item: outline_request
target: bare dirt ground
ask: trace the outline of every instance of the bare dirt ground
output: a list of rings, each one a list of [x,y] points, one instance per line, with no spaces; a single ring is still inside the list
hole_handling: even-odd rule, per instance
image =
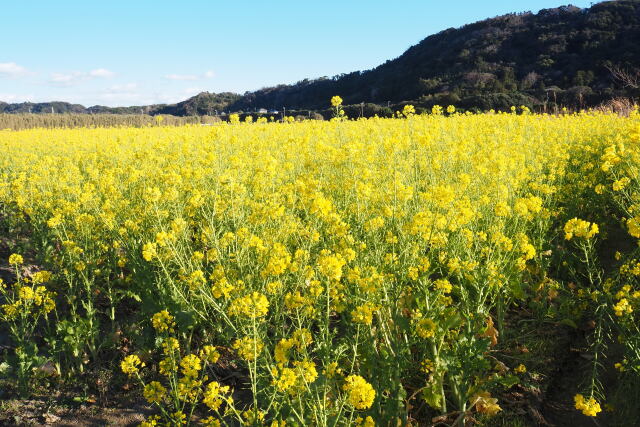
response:
[[[68,407],[60,402],[52,401],[44,399],[13,400],[5,401],[0,404],[0,425],[13,426],[67,426],[71,427],[90,426],[135,426],[142,422],[152,411],[149,407],[139,402],[132,401],[128,403],[124,402],[116,407],[105,408],[87,403]]]

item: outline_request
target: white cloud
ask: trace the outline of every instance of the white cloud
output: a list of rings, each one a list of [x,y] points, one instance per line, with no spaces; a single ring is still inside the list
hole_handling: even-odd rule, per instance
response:
[[[12,103],[17,103],[31,101],[32,103],[34,99],[34,95],[30,94],[29,95],[17,94],[0,93],[0,100],[1,102]]]
[[[193,81],[213,78],[215,75],[214,71],[209,70],[202,74],[169,74],[164,76],[164,78],[169,80],[188,81]]]
[[[96,69],[92,70],[88,73],[90,77],[101,78],[109,78],[114,77],[115,73],[109,70],[102,68],[98,68],[100,69]]]
[[[74,72],[70,73],[52,73],[50,78],[50,82],[63,85],[71,85],[83,80],[87,77],[86,73],[80,72]]]
[[[21,77],[32,75],[33,73],[21,66],[13,62],[9,62],[7,63],[0,63],[0,77],[18,78]]]
[[[49,82],[57,85],[68,86],[76,84],[82,81],[98,78],[111,78],[116,74],[104,68],[98,68],[100,69],[95,69],[88,72],[84,72],[76,71],[68,73],[52,73]]]
[[[118,105],[129,105],[139,103],[144,97],[144,95],[138,91],[138,83],[127,83],[125,84],[117,84],[109,87],[101,91],[96,97],[100,103],[105,103],[111,106]]]

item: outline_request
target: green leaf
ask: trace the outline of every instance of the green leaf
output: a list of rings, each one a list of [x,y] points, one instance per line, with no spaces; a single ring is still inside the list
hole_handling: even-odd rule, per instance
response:
[[[422,396],[426,403],[431,407],[435,409],[441,409],[442,405],[442,396],[441,396],[439,384],[437,382],[430,384],[422,390]]]
[[[509,388],[519,383],[519,378],[515,375],[506,375],[506,376],[499,378],[498,381],[500,384],[507,388]]]

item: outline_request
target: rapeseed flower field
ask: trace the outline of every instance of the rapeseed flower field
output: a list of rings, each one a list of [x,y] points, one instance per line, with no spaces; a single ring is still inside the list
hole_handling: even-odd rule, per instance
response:
[[[421,116],[408,107],[396,118],[347,120],[341,109],[341,98],[333,97],[334,121],[220,123],[212,126],[73,129],[0,130],[0,220],[8,236],[21,237],[9,262],[17,280],[0,285],[0,327],[13,342],[3,355],[14,390],[25,395],[40,381],[38,366],[54,363],[59,381],[72,381],[96,363],[105,363],[122,381],[128,381],[157,412],[142,425],[425,425],[438,415],[460,424],[467,417],[486,421],[506,411],[500,396],[512,386],[530,381],[536,373],[511,353],[506,337],[518,335],[518,318],[526,311],[532,320],[578,326],[586,319],[594,324],[587,334],[591,367],[569,398],[578,416],[599,416],[606,404],[616,398],[600,384],[602,372],[615,364],[622,394],[637,381],[640,370],[640,248],[640,116],[637,111],[626,117],[596,112],[540,116],[520,107],[509,113],[463,114],[449,106]],[[42,267],[36,273],[23,268],[28,253]],[[615,360],[605,355],[614,344],[618,350]]]

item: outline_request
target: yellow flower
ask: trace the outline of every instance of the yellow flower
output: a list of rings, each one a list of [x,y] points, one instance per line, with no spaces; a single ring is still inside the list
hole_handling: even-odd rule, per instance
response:
[[[596,417],[599,412],[601,412],[601,408],[598,402],[592,397],[587,400],[580,394],[576,394],[574,397],[575,404],[575,408],[582,411],[584,415],[592,417]]]
[[[510,209],[509,205],[504,202],[499,202],[495,205],[494,209],[494,213],[498,216],[504,217],[508,216],[511,212],[511,207]]]
[[[340,254],[333,254],[328,250],[322,250],[319,258],[317,262],[318,270],[329,279],[335,281],[339,281],[342,276],[342,269],[346,262]]]
[[[331,104],[333,107],[337,107],[341,105],[342,105],[343,99],[339,96],[333,96],[331,99]]]
[[[179,350],[180,346],[179,341],[174,337],[168,337],[162,341],[163,353],[168,356],[172,355],[175,352]]]
[[[413,105],[409,105],[409,104],[403,107],[402,113],[405,117],[409,117],[415,114],[415,109]]]
[[[143,245],[142,254],[143,258],[147,261],[150,261],[157,257],[157,244],[153,242],[151,243],[147,243]]]
[[[137,355],[130,355],[125,357],[121,363],[121,370],[129,376],[133,376],[139,372],[139,368],[146,366],[140,359]]]
[[[637,238],[640,238],[640,216],[635,216],[627,221],[627,227],[630,235]]]
[[[232,301],[228,311],[231,316],[244,316],[251,318],[263,317],[267,315],[269,306],[269,302],[266,296],[258,292],[254,292],[243,297],[238,298]]]
[[[34,284],[38,284],[45,283],[51,280],[52,276],[53,276],[51,272],[42,270],[44,271],[35,272],[31,277],[32,283]]]
[[[35,298],[35,294],[32,288],[27,286],[24,286],[19,289],[18,294],[20,300],[25,301],[25,302],[33,300]]]
[[[159,362],[159,372],[163,375],[167,376],[168,377],[172,375],[172,374],[176,372],[178,367],[174,358],[172,357],[167,357]]]
[[[159,415],[155,415],[148,418],[144,421],[141,423],[139,427],[153,427],[160,426],[161,424],[161,418]]]
[[[630,180],[628,177],[624,177],[620,179],[615,181],[612,185],[612,189],[615,191],[620,191],[626,187],[630,182]]]
[[[8,320],[7,321],[15,319],[19,314],[20,306],[20,301],[17,301],[11,304],[5,304],[1,306],[0,306],[2,309],[4,313],[4,320]]]
[[[273,276],[277,276],[283,274],[290,265],[292,259],[291,255],[288,251],[285,246],[279,243],[275,243],[271,249],[270,253],[270,257],[265,268],[261,273],[263,277]]]
[[[371,325],[373,318],[373,313],[377,310],[376,306],[372,304],[367,302],[367,303],[357,307],[353,310],[351,314],[353,322],[366,325]]]
[[[428,359],[424,359],[421,363],[421,371],[428,374],[434,371],[435,367],[435,366],[432,360]]]
[[[296,347],[301,351],[308,346],[313,342],[313,338],[310,331],[305,328],[301,328],[303,329],[298,329],[292,334],[292,338],[295,342]]]
[[[165,396],[167,392],[166,388],[161,385],[158,381],[152,381],[144,387],[143,394],[146,400],[150,403],[161,403]]]
[[[365,417],[367,418],[358,417],[355,421],[355,425],[358,427],[375,427],[375,423],[372,417],[370,416]]]
[[[187,416],[181,411],[177,411],[171,414],[171,418],[174,424],[171,425],[181,425],[186,424],[187,420]]]
[[[520,364],[513,370],[517,373],[526,373],[527,371],[526,366],[524,364]]]
[[[63,220],[61,216],[60,215],[56,215],[52,217],[47,221],[48,228],[55,228],[59,226],[62,222]]]
[[[253,361],[262,351],[264,345],[260,339],[255,339],[251,337],[248,336],[235,340],[232,346],[237,351],[239,356],[244,359],[248,361]]]
[[[446,279],[439,279],[434,281],[434,286],[437,290],[441,290],[443,293],[447,294],[451,292],[452,290],[452,286],[450,282]]]
[[[182,376],[178,381],[177,386],[177,394],[179,399],[185,402],[195,403],[198,400],[203,380],[199,380],[192,376]]]
[[[614,308],[615,315],[619,317],[623,316],[625,314],[631,314],[633,311],[633,309],[627,298],[622,298],[615,304],[613,308]]]
[[[221,423],[219,420],[212,416],[210,416],[203,420],[202,421],[202,425],[206,427],[221,427]]]
[[[416,326],[416,332],[420,337],[425,339],[433,337],[435,334],[437,327],[434,321],[428,318],[424,318],[419,321]]]
[[[169,332],[173,331],[175,324],[174,318],[167,310],[163,310],[153,315],[152,320],[152,324],[154,328],[157,332],[163,332],[167,331]]]
[[[205,345],[201,350],[199,355],[201,359],[207,362],[208,363],[212,363],[212,364],[217,362],[220,356],[220,353],[218,352],[214,346],[209,345]]]
[[[229,390],[229,386],[221,386],[217,381],[211,381],[207,386],[203,394],[203,403],[207,406],[212,410],[217,412],[222,404],[228,398],[224,396]]]
[[[564,227],[565,235],[565,239],[569,240],[574,237],[581,237],[586,239],[590,239],[600,231],[597,224],[588,222],[577,218],[573,218],[566,223]]]
[[[23,264],[24,262],[22,255],[16,254],[15,253],[10,255],[8,261],[10,265],[14,265],[15,266]]]
[[[194,378],[198,376],[200,370],[202,369],[201,360],[196,354],[190,354],[183,357],[180,363],[182,370],[184,376]]]
[[[196,270],[191,273],[187,279],[187,283],[189,287],[191,290],[195,290],[206,284],[206,279],[204,273],[200,270]]]
[[[272,383],[276,388],[278,390],[282,392],[286,392],[295,386],[297,382],[297,376],[295,370],[285,367],[280,370],[278,377],[273,379]]]
[[[282,364],[287,363],[289,356],[289,351],[296,343],[294,339],[290,338],[291,339],[281,339],[276,345],[274,352],[274,357],[277,363]]]
[[[301,361],[295,361],[294,364],[300,385],[307,385],[313,383],[317,379],[318,375],[316,367],[314,362],[307,360]]]
[[[328,378],[333,378],[338,375],[342,375],[343,371],[339,367],[337,362],[330,362],[323,371],[324,375]]]
[[[346,380],[342,388],[347,394],[347,402],[356,409],[363,410],[367,409],[371,407],[375,398],[376,393],[372,386],[365,379],[358,375],[351,375],[344,379]]]

